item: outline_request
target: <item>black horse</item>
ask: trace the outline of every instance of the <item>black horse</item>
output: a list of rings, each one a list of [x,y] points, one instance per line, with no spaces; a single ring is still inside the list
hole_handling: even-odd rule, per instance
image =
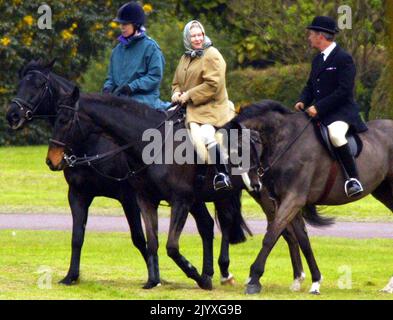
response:
[[[77,282],[79,278],[80,261],[81,251],[84,239],[89,207],[95,197],[102,196],[118,200],[122,206],[130,228],[132,241],[141,253],[146,262],[150,274],[158,273],[158,261],[147,260],[147,251],[146,242],[142,227],[139,208],[136,202],[135,193],[128,178],[122,179],[130,170],[123,151],[94,162],[91,166],[86,165],[70,168],[65,168],[64,175],[69,186],[68,197],[73,219],[72,240],[72,251],[70,267],[66,277],[59,282],[69,285]],[[29,121],[35,118],[46,118],[53,125],[58,109],[58,101],[60,97],[72,93],[76,85],[50,71],[55,61],[45,65],[42,61],[31,61],[21,71],[17,95],[9,106],[6,117],[11,127],[16,130],[21,128]],[[109,150],[114,150],[119,147],[110,136],[93,133],[85,140],[73,145],[73,150],[77,156],[100,154],[105,153]],[[212,255],[213,221],[204,203],[196,203],[190,210],[195,219],[204,241],[205,254],[208,258]],[[227,264],[226,255],[225,251],[221,262],[223,276],[228,273],[229,260]],[[148,281],[144,288],[150,288],[157,284]],[[212,268],[212,262],[207,262],[206,268]],[[211,230],[210,234],[204,230]]]
[[[270,181],[269,185],[271,190],[277,197],[278,207],[274,220],[269,226],[263,241],[263,246],[250,269],[250,277],[247,287],[246,292],[251,294],[260,292],[261,286],[259,279],[263,275],[266,261],[280,234],[296,216],[298,210],[306,204],[339,205],[355,201],[371,193],[378,200],[393,212],[393,120],[377,120],[368,122],[368,131],[360,134],[364,148],[357,160],[360,173],[360,178],[364,186],[364,193],[360,196],[349,198],[344,194],[344,178],[342,172],[338,175],[329,193],[325,195],[324,187],[329,178],[329,169],[334,161],[324,149],[316,136],[312,126],[308,126],[308,121],[305,115],[301,113],[294,113],[275,101],[266,100],[246,108],[226,126],[235,129],[239,124],[258,131],[262,141],[262,162],[267,170],[264,177],[265,181]],[[393,276],[383,291],[393,293]],[[295,142],[293,137],[300,137]]]
[[[156,256],[157,246],[157,231],[155,227],[157,218],[157,206],[160,200],[165,199],[172,205],[171,219],[167,245],[167,253],[189,277],[195,280],[198,284],[205,283],[209,280],[203,272],[201,277],[196,269],[180,254],[178,241],[186,219],[190,206],[197,201],[213,201],[217,204],[226,199],[238,196],[241,189],[245,187],[242,179],[238,176],[233,177],[234,188],[230,191],[220,192],[214,192],[211,185],[212,172],[207,170],[206,183],[195,193],[195,178],[198,165],[158,164],[146,165],[142,158],[143,151],[147,144],[141,138],[144,131],[153,128],[160,128],[166,119],[165,115],[142,104],[124,99],[110,96],[102,96],[95,94],[86,94],[79,97],[79,93],[76,89],[71,97],[62,100],[48,152],[47,162],[52,170],[62,170],[67,166],[68,155],[75,141],[83,141],[92,133],[104,132],[111,135],[121,145],[128,143],[127,156],[131,167],[140,183],[136,189],[138,202],[145,222],[148,241],[149,254]],[[292,233],[296,234],[311,270],[314,282],[320,280],[321,276],[312,253],[302,217],[299,214],[297,219],[282,233],[290,245],[291,257],[296,261],[299,252],[296,241],[290,241]],[[274,204],[266,196],[264,192],[249,192],[264,209],[270,222],[274,217]],[[317,224],[331,224],[330,220],[321,220],[314,209],[312,217]],[[237,211],[230,211],[229,214],[238,214]],[[166,148],[164,143],[160,148]],[[223,239],[226,233],[223,229]],[[241,228],[235,229],[242,232]],[[238,219],[237,223],[243,222]]]

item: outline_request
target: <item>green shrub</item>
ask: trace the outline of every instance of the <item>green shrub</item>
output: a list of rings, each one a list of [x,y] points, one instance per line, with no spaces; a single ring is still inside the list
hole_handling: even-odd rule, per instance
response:
[[[386,118],[393,119],[393,96],[391,88],[392,81],[391,62],[390,64],[386,64],[382,73],[372,94],[370,115],[369,116],[370,119],[379,119]]]
[[[240,69],[227,73],[227,83],[229,98],[235,103],[236,109],[247,104],[265,99],[270,99],[279,101],[288,107],[292,107],[297,100],[301,91],[307,80],[310,66],[305,64],[298,65],[272,67],[261,70],[257,70],[249,68],[241,70]]]
[[[298,64],[296,65],[276,66],[261,70],[248,68],[235,70],[227,74],[227,85],[229,97],[235,104],[237,109],[247,104],[265,99],[270,99],[279,101],[288,107],[292,107],[296,103],[303,88],[308,78],[310,68],[310,64]],[[376,79],[380,73],[380,67],[376,64],[372,77],[362,80],[366,83],[361,82],[359,78],[356,79],[355,92],[355,98],[361,109],[362,115],[366,120],[370,109],[371,99],[371,95],[377,82]],[[387,92],[386,85],[378,91]]]

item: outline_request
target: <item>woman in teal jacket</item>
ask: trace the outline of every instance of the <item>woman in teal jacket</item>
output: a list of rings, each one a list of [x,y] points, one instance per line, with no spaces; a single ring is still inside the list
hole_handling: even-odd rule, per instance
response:
[[[129,2],[120,7],[115,21],[120,23],[121,34],[118,39],[120,43],[113,49],[109,66],[108,75],[103,87],[103,93],[111,93],[118,96],[126,96],[150,106],[156,109],[165,108],[170,104],[160,101],[160,85],[163,75],[165,63],[165,59],[159,46],[153,39],[146,35],[144,26],[145,20],[145,15],[141,6],[134,2]]]

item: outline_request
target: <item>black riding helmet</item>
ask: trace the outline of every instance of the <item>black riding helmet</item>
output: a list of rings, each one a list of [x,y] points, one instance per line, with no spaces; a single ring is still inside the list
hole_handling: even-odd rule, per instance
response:
[[[144,25],[145,21],[145,14],[143,9],[138,3],[134,2],[128,2],[121,6],[117,12],[117,16],[113,21],[123,24],[131,23],[132,24],[138,28],[143,25]]]

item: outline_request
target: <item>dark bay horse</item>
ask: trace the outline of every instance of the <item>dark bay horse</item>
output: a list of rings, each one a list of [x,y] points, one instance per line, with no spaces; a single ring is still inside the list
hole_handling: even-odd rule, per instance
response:
[[[95,162],[93,166],[81,166],[64,168],[64,176],[69,186],[68,199],[73,218],[72,239],[72,250],[70,266],[67,276],[59,282],[69,285],[78,282],[79,276],[81,251],[84,239],[89,207],[95,197],[102,196],[118,200],[122,206],[130,228],[132,241],[141,253],[147,264],[148,270],[158,269],[158,261],[147,261],[147,251],[146,242],[141,223],[140,210],[136,202],[135,193],[128,179],[113,179],[124,177],[129,168],[124,152],[120,152],[100,161]],[[58,101],[60,97],[71,93],[75,87],[74,84],[52,72],[51,69],[54,62],[46,64],[41,61],[31,61],[21,70],[17,96],[9,106],[6,117],[11,127],[16,130],[21,128],[31,120],[35,118],[45,118],[53,125],[57,112]],[[87,139],[75,145],[73,150],[77,156],[101,154],[119,147],[108,135],[90,134]],[[213,227],[213,221],[204,204],[195,204],[190,211],[196,220],[199,229],[206,228],[206,225]],[[203,233],[204,242],[209,243],[210,239]],[[151,283],[146,283],[145,288],[153,287]]]
[[[146,225],[149,253],[155,256],[158,248],[157,237],[157,207],[160,200],[167,200],[172,206],[167,246],[167,253],[185,273],[199,284],[208,281],[206,273],[202,272],[202,277],[197,271],[181,254],[179,250],[179,238],[185,222],[189,208],[196,201],[212,201],[219,204],[224,199],[236,197],[244,185],[240,177],[233,177],[235,187],[232,191],[220,192],[214,192],[211,184],[205,184],[201,190],[195,192],[194,178],[197,169],[197,165],[159,164],[146,165],[142,158],[143,151],[148,143],[141,140],[143,132],[152,128],[157,128],[167,118],[164,114],[137,102],[110,96],[102,96],[95,94],[86,94],[80,96],[76,89],[71,97],[63,99],[60,107],[48,153],[47,162],[52,170],[62,170],[66,165],[65,154],[69,153],[72,145],[77,141],[82,141],[92,132],[109,134],[121,145],[132,142],[126,151],[131,168],[137,172],[138,184],[136,188],[138,202]],[[312,271],[313,280],[319,281],[321,276],[313,256],[302,217],[300,215],[282,233],[288,242],[289,233],[294,231]],[[267,194],[262,192],[257,194],[250,193],[262,207],[267,215],[269,221],[273,220],[274,208],[272,201],[262,196]],[[295,257],[299,253],[294,246],[298,242],[290,242],[291,257]],[[209,172],[206,181],[211,181],[213,172]],[[328,221],[319,221],[320,225]],[[225,232],[223,228],[223,238],[225,238]],[[166,148],[164,143],[160,148]],[[242,223],[238,218],[237,223]]]
[[[344,179],[342,173],[338,175],[330,192],[322,201],[320,200],[329,175],[329,170],[333,161],[317,138],[311,125],[307,127],[308,120],[304,114],[290,111],[277,102],[265,100],[259,103],[251,105],[245,108],[228,124],[226,128],[236,128],[240,124],[258,131],[262,141],[262,162],[265,168],[270,166],[263,179],[270,182],[271,191],[277,196],[278,206],[273,222],[269,226],[263,241],[263,246],[250,270],[250,276],[245,293],[253,294],[260,292],[262,287],[259,281],[264,272],[266,260],[280,234],[295,217],[299,209],[308,204],[329,205],[339,205],[358,200],[366,195],[371,194],[388,208],[393,211],[393,120],[375,120],[367,123],[369,130],[360,134],[364,149],[356,161],[359,168],[360,178],[364,187],[364,191],[362,195],[355,198],[347,198],[344,191]],[[293,141],[293,137],[298,136],[302,128],[307,128],[297,141],[287,150],[287,145]],[[393,276],[384,290],[393,293]],[[282,157],[276,162],[280,154]]]

